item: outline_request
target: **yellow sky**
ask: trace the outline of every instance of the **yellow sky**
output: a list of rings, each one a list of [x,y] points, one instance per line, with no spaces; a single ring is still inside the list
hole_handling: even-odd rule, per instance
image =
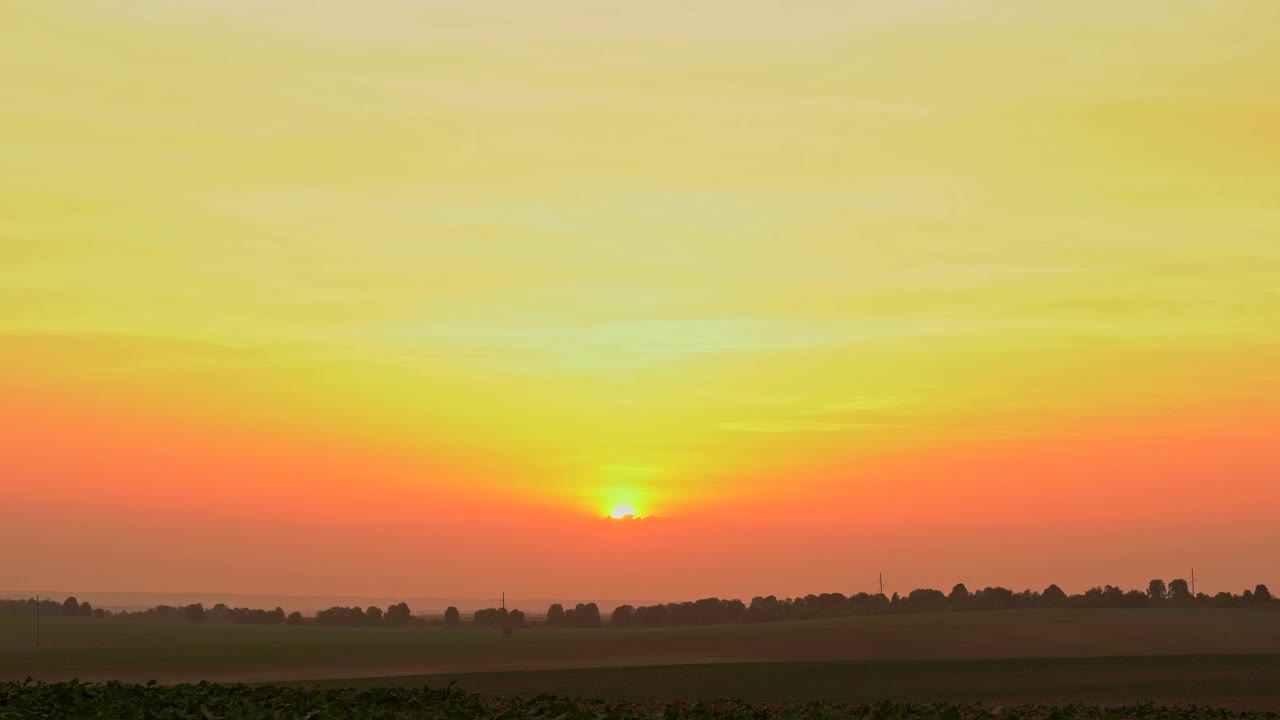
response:
[[[1280,6],[1267,2],[585,2],[218,2],[199,0],[15,3],[0,12],[0,343],[9,378],[92,397],[123,397],[135,412],[205,417],[241,427],[381,443],[480,470],[484,485],[593,513],[624,502],[643,512],[672,513],[717,497],[780,493],[783,472],[878,450],[1071,433],[1081,425],[1173,416],[1259,394],[1272,406],[1280,331]]]

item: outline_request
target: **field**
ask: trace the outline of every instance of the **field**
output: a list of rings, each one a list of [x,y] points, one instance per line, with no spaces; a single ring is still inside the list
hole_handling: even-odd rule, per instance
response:
[[[535,695],[542,692],[593,697],[683,699],[736,697],[765,702],[824,700],[861,703],[873,701],[1126,704],[1148,700],[1166,704],[1207,704],[1236,709],[1280,710],[1280,612],[1238,609],[978,612],[896,615],[771,624],[620,630],[529,629],[504,640],[497,631],[432,627],[395,629],[220,625],[58,618],[45,618],[42,648],[34,650],[31,618],[0,618],[0,681],[26,678],[179,682],[209,681],[341,686],[440,686],[456,680],[462,688],[489,694]]]
[[[7,720],[45,720],[52,717],[110,720],[164,718],[175,720],[278,720],[282,718],[394,720],[462,719],[493,720],[674,720],[684,717],[717,720],[1277,720],[1280,716],[1270,712],[1234,711],[1203,707],[1162,707],[1150,703],[1116,707],[1080,705],[991,707],[978,704],[934,703],[895,703],[853,704],[818,702],[765,704],[733,700],[693,701],[625,701],[538,696],[531,698],[492,698],[454,688],[298,689],[275,686],[222,685],[212,684],[161,686],[112,683],[86,685],[73,682],[56,684],[0,683],[0,718]]]

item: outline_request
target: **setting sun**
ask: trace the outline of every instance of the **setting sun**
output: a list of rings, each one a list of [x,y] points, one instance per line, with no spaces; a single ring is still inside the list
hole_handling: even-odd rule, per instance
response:
[[[624,505],[615,507],[611,512],[609,516],[613,519],[636,518],[637,516],[634,510],[629,506]]]

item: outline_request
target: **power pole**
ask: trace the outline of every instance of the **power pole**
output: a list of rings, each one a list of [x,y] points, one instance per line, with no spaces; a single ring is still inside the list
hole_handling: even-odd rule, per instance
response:
[[[36,596],[36,640],[35,645],[38,650],[40,647],[40,599],[38,593]]]
[[[1191,583],[1191,594],[1193,598],[1196,596],[1196,581],[1194,568],[1192,568],[1190,577]]]
[[[883,575],[884,574],[880,573],[878,582],[879,586],[879,594],[884,597],[884,590]]]

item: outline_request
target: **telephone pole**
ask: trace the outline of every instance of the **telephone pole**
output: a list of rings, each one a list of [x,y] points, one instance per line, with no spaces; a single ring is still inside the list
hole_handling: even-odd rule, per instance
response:
[[[883,574],[880,572],[878,581],[879,587],[879,594],[884,597],[884,591]]]
[[[1191,585],[1191,594],[1193,598],[1196,596],[1196,580],[1194,568],[1192,568],[1190,577]]]
[[[40,599],[38,593],[36,596],[36,640],[35,645],[38,650],[40,647]]]
[[[505,590],[502,594],[500,617],[500,630],[504,638],[509,638],[514,629],[510,621],[505,604]]]

